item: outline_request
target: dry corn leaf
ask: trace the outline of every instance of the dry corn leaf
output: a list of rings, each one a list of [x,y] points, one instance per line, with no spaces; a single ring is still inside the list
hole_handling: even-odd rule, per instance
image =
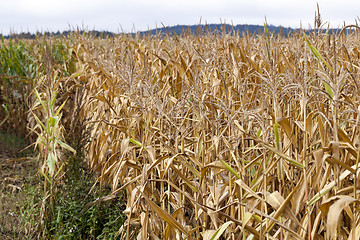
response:
[[[162,209],[156,204],[148,198],[148,196],[141,191],[140,192],[150,206],[152,210],[154,210],[161,219],[175,228],[179,230],[187,236],[188,236],[188,231],[171,215]]]
[[[337,231],[340,217],[340,215],[345,207],[352,203],[356,202],[358,205],[360,202],[360,200],[355,199],[352,197],[345,195],[341,195],[339,196],[334,196],[328,199],[321,204],[320,209],[323,215],[326,216],[326,227],[328,235],[330,239],[334,239],[338,236],[339,236]]]
[[[244,180],[239,179],[234,182],[236,183],[246,191],[252,196],[256,198],[257,199],[258,199],[262,202],[266,202],[264,201],[266,200],[261,197],[248,186],[242,181]],[[245,194],[244,199],[246,196]]]

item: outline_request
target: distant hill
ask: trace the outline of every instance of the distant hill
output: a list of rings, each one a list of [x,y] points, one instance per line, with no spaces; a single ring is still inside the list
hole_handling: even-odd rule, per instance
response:
[[[243,33],[248,33],[252,35],[261,33],[264,33],[264,26],[262,25],[240,24],[242,25],[218,24],[207,24],[205,25],[179,25],[148,30],[149,31],[140,31],[136,33],[128,33],[133,35],[136,34],[140,34],[141,36],[154,35],[167,35],[165,34],[174,35],[174,34],[181,35],[186,33],[199,34],[205,34],[209,33],[216,34],[222,34],[225,32],[226,34]],[[89,31],[83,30],[76,31],[51,32],[35,33],[22,33],[6,35],[4,37],[1,33],[0,38],[10,39],[8,38],[32,39],[39,38],[43,36],[67,36],[72,33],[77,32],[99,38],[105,38],[112,37],[127,33],[115,33],[107,31],[101,31],[93,30]],[[267,28],[269,33],[280,34],[287,36],[292,33],[297,31],[300,29],[295,29],[278,26],[268,25]],[[329,29],[329,33],[338,33],[341,29]],[[307,33],[315,30],[306,30],[305,32]],[[326,29],[320,31],[326,32]]]
[[[170,35],[175,33],[179,35],[186,33],[198,34],[209,33],[217,33],[221,34],[225,32],[226,34],[230,34],[236,32],[243,33],[247,32],[251,34],[256,34],[264,32],[264,25],[255,25],[243,24],[234,26],[229,24],[207,24],[205,25],[180,25],[168,27],[164,27],[156,29],[151,29],[153,30],[138,32],[142,35],[146,35],[151,34],[151,35],[158,34],[162,35],[165,34],[170,34]],[[287,34],[295,30],[294,29],[277,26],[269,25],[267,27],[269,32],[279,34],[277,33]]]
[[[248,33],[252,35],[257,34],[262,34],[265,30],[263,25],[239,24],[241,25],[219,24],[208,24],[204,25],[179,25],[154,29],[147,31],[137,32],[142,35],[153,35],[158,34],[162,35],[167,34],[173,35],[174,33],[178,35],[184,34],[189,32],[193,34],[216,33],[221,34],[225,32],[226,34],[241,33]],[[300,30],[299,28],[291,28],[279,26],[269,25],[267,27],[268,32],[272,34],[280,34],[287,36],[292,33],[296,32]],[[336,28],[328,30],[330,34],[335,33],[339,33],[341,29]],[[318,30],[304,30],[305,34],[316,31]],[[325,33],[327,29],[322,29],[318,31]],[[348,30],[347,32],[354,31],[352,30]]]
[[[54,36],[56,37],[67,36],[71,34],[76,32],[82,34],[93,36],[99,38],[103,38],[112,37],[116,35],[115,33],[107,31],[99,31],[95,30],[87,31],[83,30],[75,31],[65,30],[67,31],[59,32],[61,31],[53,32],[41,32],[33,33],[27,32],[17,33],[13,33],[8,35],[4,35],[0,34],[0,38],[8,39],[12,38],[12,39],[16,38],[21,39],[33,39],[40,38],[44,36]]]

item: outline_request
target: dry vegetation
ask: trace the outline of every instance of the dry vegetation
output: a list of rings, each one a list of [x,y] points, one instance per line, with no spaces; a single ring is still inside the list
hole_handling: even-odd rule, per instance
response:
[[[66,101],[62,109],[61,124],[67,132],[77,132],[76,128],[83,127],[90,131],[90,140],[86,147],[86,159],[91,170],[98,171],[98,183],[111,185],[114,193],[85,206],[116,198],[121,189],[128,193],[126,213],[128,219],[118,233],[123,239],[216,239],[220,237],[227,239],[360,239],[359,193],[359,172],[360,146],[359,142],[360,92],[359,85],[360,37],[357,31],[349,34],[344,31],[340,35],[295,33],[288,37],[268,34],[251,36],[205,34],[176,36],[122,36],[103,40],[77,35],[62,40],[71,47],[77,71],[68,76],[55,75],[56,71],[50,71],[42,83],[36,86],[40,96],[32,109],[34,113],[41,108],[39,100],[51,95],[39,86],[51,78],[49,86],[58,93],[56,103],[58,107]],[[50,175],[58,172],[65,159],[55,154],[56,164]],[[52,112],[57,122],[55,111],[50,110],[37,115],[44,116]],[[50,158],[45,158],[44,173],[49,166]],[[36,123],[30,113],[29,121],[33,128]],[[68,149],[67,145],[55,145],[61,147]],[[50,120],[48,125],[54,127]]]
[[[99,172],[99,183],[112,184],[114,195],[121,189],[126,189],[129,195],[126,212],[128,219],[122,230],[130,235],[131,226],[137,226],[140,239],[208,238],[225,223],[232,222],[224,233],[225,238],[291,238],[302,239],[309,235],[310,239],[359,236],[360,226],[358,210],[358,152],[359,90],[358,86],[359,38],[357,34],[345,36],[311,35],[308,44],[301,33],[288,38],[277,36],[197,36],[187,35],[180,37],[123,37],[106,41],[79,39],[76,54],[80,62],[79,71],[67,80],[65,86],[82,86],[75,91],[81,94],[82,114],[91,126],[91,141],[87,147],[90,168]],[[320,53],[322,57],[316,58],[310,46]]]

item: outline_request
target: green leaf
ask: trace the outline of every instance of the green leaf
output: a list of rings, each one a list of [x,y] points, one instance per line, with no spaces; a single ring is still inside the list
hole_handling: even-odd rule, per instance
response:
[[[264,30],[267,35],[269,35],[268,28],[267,29],[267,25],[268,24],[264,23]]]
[[[49,183],[52,184],[52,182],[46,174],[40,170],[39,169],[40,174],[42,174]]]
[[[34,90],[34,94],[35,92],[36,97],[42,106],[44,111],[45,111],[46,115],[47,113],[47,108],[44,102],[43,100],[42,102],[42,100],[39,93],[35,88]]]
[[[60,174],[63,167],[64,167],[64,162],[60,167],[56,173],[54,177],[55,178]]]
[[[57,95],[57,92],[56,91],[52,92],[51,96],[52,94],[51,99],[51,106],[52,110],[54,107]]]
[[[130,138],[129,141],[130,142],[140,147],[143,147],[142,143],[141,143],[138,141],[134,139]],[[147,150],[145,146],[144,148],[146,150]]]
[[[274,129],[274,131],[276,146],[277,149],[280,149],[279,136],[278,125],[276,121],[273,127]]]
[[[225,167],[227,169],[237,178],[240,179],[240,176],[237,174],[233,168],[230,168],[232,167],[225,162],[226,161],[220,160],[221,162]]]
[[[324,81],[323,81],[326,92],[331,96],[332,99],[334,96],[334,94],[330,86]]]
[[[50,120],[50,126],[53,127],[55,126],[56,121],[56,117],[52,117],[51,115]]]
[[[233,221],[229,221],[225,223],[212,235],[212,236],[210,240],[216,240],[220,238],[223,233],[228,227],[230,225],[234,222]]]
[[[198,146],[197,158],[200,158],[201,152],[203,148],[203,141],[204,140],[200,139]]]
[[[62,140],[60,140],[56,138],[55,139],[55,140],[61,147],[74,153],[75,154],[76,154],[76,150],[75,150],[70,146],[66,143],[61,141]]]
[[[61,110],[64,106],[66,104],[67,100],[65,100],[59,108],[58,107],[56,114],[55,112],[55,116],[59,115],[59,114]]]
[[[257,137],[259,138],[261,136],[262,130],[260,127],[256,134]]]
[[[34,112],[33,114],[35,119],[38,124],[35,126],[35,130],[37,125],[38,126],[40,127],[40,131],[42,132],[45,131],[46,127],[45,126],[37,116]]]
[[[300,163],[294,159],[293,159],[280,151],[277,149],[260,140],[261,139],[253,139],[258,142],[264,147],[280,157],[286,160],[291,164],[300,168],[304,168],[304,166]]]
[[[314,55],[314,56],[323,62],[327,67],[329,69],[332,71],[333,71],[332,67],[329,65],[321,55],[319,51],[314,47],[311,44],[306,34],[304,32],[304,37],[307,43],[307,44]]]
[[[48,155],[47,164],[48,164],[50,176],[53,176],[55,170],[55,166],[56,160],[54,152],[50,152]]]

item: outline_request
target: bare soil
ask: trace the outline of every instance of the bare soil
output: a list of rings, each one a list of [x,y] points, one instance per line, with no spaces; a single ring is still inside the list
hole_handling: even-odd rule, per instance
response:
[[[24,191],[25,186],[35,180],[34,176],[38,169],[36,161],[32,158],[23,154],[20,150],[24,147],[24,144],[16,141],[4,141],[4,139],[0,139],[0,239],[31,239],[30,233],[26,229],[27,225],[24,218],[28,213],[24,213],[24,201],[28,201],[28,192]]]

